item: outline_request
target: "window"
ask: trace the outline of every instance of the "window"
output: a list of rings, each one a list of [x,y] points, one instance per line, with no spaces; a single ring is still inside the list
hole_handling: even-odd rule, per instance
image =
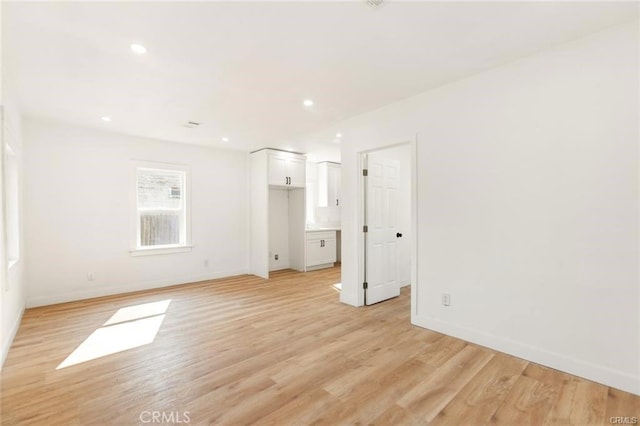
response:
[[[20,201],[21,195],[20,191],[21,167],[20,158],[21,154],[20,149],[21,145],[20,140],[19,123],[13,115],[8,113],[4,106],[0,106],[0,233],[1,245],[0,250],[2,261],[6,263],[0,267],[0,271],[9,270],[16,266],[20,260],[21,250],[21,210]],[[10,280],[4,277],[3,282],[3,291],[9,291]]]
[[[152,164],[136,167],[136,195],[135,199],[136,209],[136,243],[134,252],[140,253],[148,250],[167,252],[183,251],[189,247],[188,199],[188,172],[185,167],[165,165]]]
[[[20,254],[20,234],[19,211],[19,175],[17,158],[9,145],[5,145],[4,164],[5,223],[6,229],[6,248],[8,267],[10,268],[18,262]]]

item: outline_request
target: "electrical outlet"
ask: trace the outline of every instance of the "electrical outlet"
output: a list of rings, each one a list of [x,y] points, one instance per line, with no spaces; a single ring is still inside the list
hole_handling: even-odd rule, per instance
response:
[[[277,253],[275,256],[275,260],[278,260],[279,259],[279,255]]]
[[[448,293],[442,293],[441,296],[442,305],[445,306],[450,306],[451,300],[451,295]]]
[[[206,259],[204,261],[204,267],[208,267],[209,265],[209,261],[210,260]]]
[[[93,272],[88,272],[87,275],[87,280],[89,281],[93,281],[95,280],[95,276]]]

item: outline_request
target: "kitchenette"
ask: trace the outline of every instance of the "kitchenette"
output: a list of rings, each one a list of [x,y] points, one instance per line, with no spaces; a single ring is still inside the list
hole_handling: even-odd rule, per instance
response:
[[[251,152],[251,244],[250,273],[268,279],[271,272],[286,269],[291,269],[303,272],[332,267],[340,261],[341,231],[340,163],[325,161],[308,161],[306,154],[267,148]]]

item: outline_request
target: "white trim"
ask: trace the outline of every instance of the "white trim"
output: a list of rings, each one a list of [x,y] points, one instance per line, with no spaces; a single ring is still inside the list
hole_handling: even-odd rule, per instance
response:
[[[7,340],[3,343],[0,355],[0,370],[1,370],[7,357],[8,353],[18,331],[20,326],[25,309],[25,306],[23,305],[20,312],[10,330],[9,335]]]
[[[3,291],[7,292],[9,288],[8,284],[9,280],[8,271],[8,249],[7,226],[6,216],[7,210],[5,175],[5,169],[6,165],[5,154],[7,145],[5,141],[9,138],[7,137],[8,129],[8,124],[6,118],[6,107],[0,104],[0,243],[2,246],[0,250],[0,283]],[[0,369],[5,357],[0,352]],[[0,295],[0,304],[2,304],[2,298]],[[5,348],[1,348],[3,352]]]
[[[142,282],[137,282],[89,289],[77,290],[71,290],[58,294],[47,295],[28,299],[27,304],[28,308],[68,302],[93,298],[112,295],[116,295],[171,286],[181,285],[216,279],[249,274],[247,269],[240,270],[220,271],[203,275],[198,275]]]
[[[181,245],[179,246],[153,246],[149,248],[142,248],[132,249],[128,252],[133,256],[141,256],[158,255],[187,252],[190,252],[194,246],[190,245]]]
[[[479,330],[461,326],[453,323],[430,317],[415,315],[412,319],[412,324],[480,345],[514,356],[564,372],[638,395],[640,395],[640,377],[607,367],[547,350],[524,343],[488,333]]]
[[[2,177],[0,181],[2,184],[1,197],[2,195],[2,233],[4,237],[5,260],[7,264],[7,268],[5,272],[4,290],[9,291],[9,281],[6,273],[19,262],[22,250],[21,215],[21,192],[20,188],[21,184],[21,168],[20,159],[10,144],[12,141],[10,135],[12,133],[8,127],[8,121],[5,121],[6,128],[7,134],[3,133],[3,139],[8,139],[3,141],[2,168]],[[9,199],[10,196],[16,199]],[[13,209],[9,207],[13,205]]]
[[[414,246],[411,249],[411,290],[410,294],[411,314],[411,322],[413,323],[414,316],[418,315],[418,304],[417,302],[419,294],[418,284],[419,270],[418,265],[419,245],[418,240],[419,232],[418,219],[419,215],[418,190],[418,135],[416,132],[415,137],[410,146],[411,152],[410,162],[411,164],[411,192],[410,196],[411,202],[411,226],[414,237],[412,241]]]
[[[305,272],[308,272],[323,269],[330,268],[335,266],[335,263],[325,263],[327,264],[322,264],[310,266],[306,266],[305,268]]]

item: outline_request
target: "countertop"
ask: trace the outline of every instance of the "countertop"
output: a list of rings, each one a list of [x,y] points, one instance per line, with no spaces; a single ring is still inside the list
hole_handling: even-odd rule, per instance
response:
[[[307,232],[313,232],[332,231],[341,231],[341,227],[315,227],[311,228],[307,228],[306,231]]]

